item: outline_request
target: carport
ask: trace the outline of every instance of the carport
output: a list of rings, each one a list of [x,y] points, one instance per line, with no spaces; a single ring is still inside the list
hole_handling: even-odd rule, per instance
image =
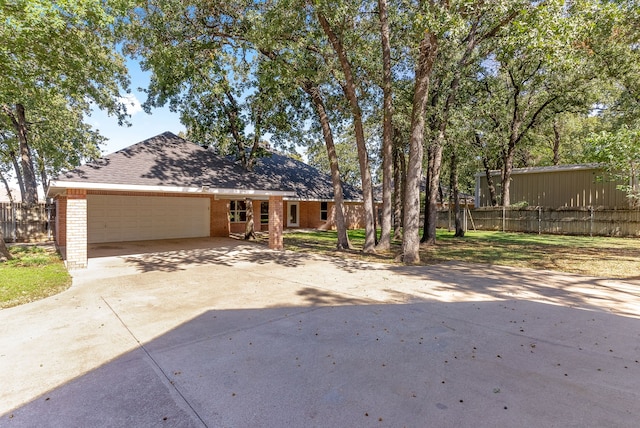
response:
[[[89,244],[183,238],[228,237],[230,233],[230,203],[235,200],[268,201],[269,249],[282,249],[283,211],[283,198],[295,196],[295,192],[280,181],[270,177],[246,171],[230,159],[219,155],[170,133],[164,133],[66,173],[51,181],[47,195],[56,201],[55,238],[69,269],[86,268]]]

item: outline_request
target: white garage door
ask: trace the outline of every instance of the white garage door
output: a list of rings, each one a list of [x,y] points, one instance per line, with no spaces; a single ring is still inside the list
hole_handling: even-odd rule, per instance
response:
[[[87,221],[88,243],[95,243],[128,241],[195,237],[205,237],[209,236],[210,223],[209,218],[210,202],[208,198],[169,197],[93,195],[87,195]]]

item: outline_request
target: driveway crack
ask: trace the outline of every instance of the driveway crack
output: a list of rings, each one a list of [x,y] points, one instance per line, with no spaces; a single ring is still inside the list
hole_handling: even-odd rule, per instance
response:
[[[138,345],[138,346],[144,353],[158,372],[162,374],[166,381],[164,383],[174,390],[192,412],[195,417],[199,420],[204,427],[208,427],[205,421],[187,399],[165,371],[146,348],[120,316],[102,295],[101,298],[107,306]]]

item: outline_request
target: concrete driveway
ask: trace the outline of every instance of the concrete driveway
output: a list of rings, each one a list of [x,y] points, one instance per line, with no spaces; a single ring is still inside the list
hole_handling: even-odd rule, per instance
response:
[[[74,272],[74,286],[58,296],[0,312],[0,427],[146,427],[516,427],[638,427],[640,419],[640,284],[555,273],[453,263],[426,267],[391,266],[286,252],[273,252],[260,245],[231,240],[178,240],[155,243],[116,244],[93,248],[88,270]]]

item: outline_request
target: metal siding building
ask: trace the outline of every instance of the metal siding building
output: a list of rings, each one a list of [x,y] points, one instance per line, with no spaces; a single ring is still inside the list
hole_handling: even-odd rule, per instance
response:
[[[528,205],[552,208],[559,208],[563,207],[572,208],[589,207],[614,209],[629,209],[626,193],[615,187],[621,183],[611,179],[603,169],[596,164],[581,164],[546,167],[518,168],[513,170],[511,178],[510,197],[512,205],[524,202]],[[485,173],[476,173],[476,207],[486,207],[492,206]],[[501,192],[501,186],[500,182],[501,170],[491,171],[496,189],[496,194],[499,199]]]

